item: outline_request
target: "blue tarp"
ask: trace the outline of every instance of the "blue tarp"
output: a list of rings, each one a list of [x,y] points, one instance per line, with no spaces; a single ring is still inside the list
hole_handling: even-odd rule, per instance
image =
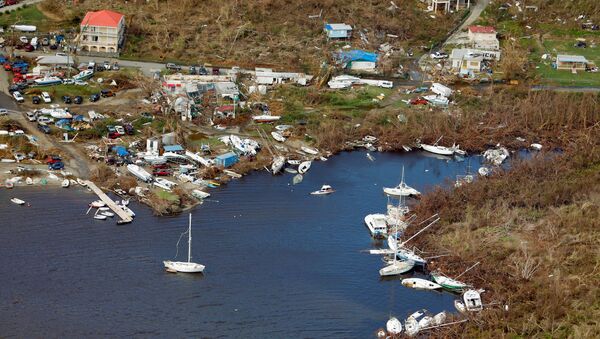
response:
[[[66,125],[70,124],[71,121],[68,119],[61,119],[55,122],[56,127],[57,126]]]
[[[84,116],[82,115],[74,115],[73,117],[73,121],[84,121]]]
[[[122,157],[127,156],[130,154],[124,146],[113,146],[113,152],[114,150],[117,154],[117,155]]]
[[[376,53],[368,52],[360,50],[351,50],[349,51],[342,51],[337,54],[336,58],[343,62],[362,61],[377,62],[378,57]]]

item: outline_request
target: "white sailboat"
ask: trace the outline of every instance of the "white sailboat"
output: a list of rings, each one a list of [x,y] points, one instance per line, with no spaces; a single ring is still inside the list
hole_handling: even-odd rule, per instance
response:
[[[382,268],[379,272],[380,276],[390,276],[402,274],[407,272],[411,270],[415,266],[415,262],[411,260],[407,260],[399,261],[397,260],[399,247],[396,243],[396,251],[393,255],[393,261],[389,265]],[[396,226],[395,234],[398,234],[398,222]],[[395,235],[391,237],[392,239]]]
[[[403,196],[419,196],[421,193],[417,190],[407,185],[404,181],[404,167],[402,167],[402,173],[400,185],[399,183],[398,186],[389,188],[390,187],[384,187],[384,190],[383,188],[384,193],[390,196],[398,197]]]
[[[189,217],[188,238],[188,258],[187,262],[162,261],[166,269],[174,272],[191,273],[200,273],[204,271],[205,266],[197,263],[191,262],[191,242],[192,238],[191,233],[191,221],[192,217],[190,212]]]

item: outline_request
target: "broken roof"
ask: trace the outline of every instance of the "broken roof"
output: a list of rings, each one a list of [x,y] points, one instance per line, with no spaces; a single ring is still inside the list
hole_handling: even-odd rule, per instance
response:
[[[351,26],[344,23],[334,23],[330,24],[325,24],[325,29],[328,30],[352,30],[352,28]]]
[[[488,26],[469,26],[468,28],[470,32],[477,33],[484,33],[491,34],[496,33],[496,31],[494,27]]]
[[[84,18],[81,23],[81,26],[93,26],[114,27],[118,27],[119,22],[124,16],[120,13],[108,10],[100,10],[102,11],[91,12],[87,12]]]
[[[567,62],[584,63],[588,63],[588,61],[584,56],[576,55],[557,55],[557,61],[560,62]]]

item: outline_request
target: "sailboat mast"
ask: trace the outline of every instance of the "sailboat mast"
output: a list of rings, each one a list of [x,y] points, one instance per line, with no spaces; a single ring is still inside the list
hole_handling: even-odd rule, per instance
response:
[[[188,237],[188,263],[191,262],[191,242],[192,238],[191,233],[191,222],[192,216],[190,212],[189,216],[189,220]]]

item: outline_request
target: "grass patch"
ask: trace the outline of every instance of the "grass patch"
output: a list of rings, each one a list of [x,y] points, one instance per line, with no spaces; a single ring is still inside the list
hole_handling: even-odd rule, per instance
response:
[[[171,202],[179,202],[179,197],[177,194],[160,189],[155,191],[156,196],[162,200],[163,200]]]
[[[543,43],[544,50],[537,53],[532,53],[530,57],[534,62],[539,62],[536,72],[540,77],[544,84],[567,86],[600,86],[600,73],[579,72],[573,75],[570,70],[557,70],[552,67],[552,62],[554,62],[557,54],[581,55],[597,65],[600,60],[600,47],[595,47],[579,48],[574,46],[575,39],[567,38],[565,39],[546,39]],[[547,53],[551,56],[551,60],[541,61],[541,53]]]
[[[67,95],[72,97],[77,96],[82,96],[86,99],[86,97],[94,93],[99,93],[102,88],[99,85],[89,81],[89,85],[85,86],[73,85],[65,85],[45,86],[33,87],[29,90],[25,92],[25,94],[47,92],[53,97],[53,101],[56,102],[60,101],[62,96]]]
[[[0,26],[7,28],[8,26],[16,24],[33,25],[37,26],[38,31],[48,31],[54,28],[57,28],[57,23],[47,17],[35,6],[25,6],[18,9],[5,13],[0,14]]]

